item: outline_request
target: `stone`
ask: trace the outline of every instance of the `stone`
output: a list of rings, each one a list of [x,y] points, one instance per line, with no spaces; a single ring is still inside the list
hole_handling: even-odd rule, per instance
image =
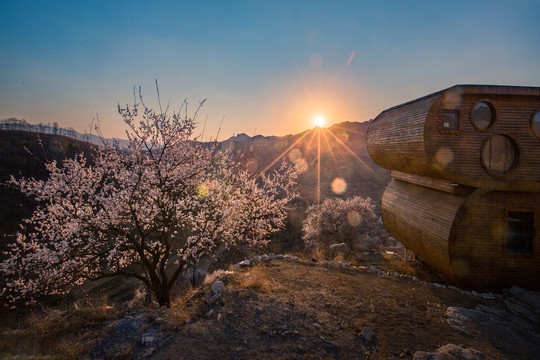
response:
[[[340,345],[335,342],[325,339],[323,341],[324,350],[325,348],[326,352],[332,353],[336,354],[340,352]]]
[[[250,266],[251,264],[251,260],[247,259],[244,260],[239,263],[240,266],[245,267]]]
[[[223,282],[224,281],[216,280],[211,286],[211,291],[215,294],[219,296],[221,296],[225,290],[225,286]]]
[[[206,300],[207,305],[211,305],[219,301],[219,296],[215,294],[208,293],[205,297],[205,302]]]
[[[157,343],[163,339],[164,335],[164,334],[159,331],[159,327],[154,327],[143,333],[140,337],[140,343],[144,346],[149,346]]]
[[[333,244],[329,247],[332,252],[339,253],[347,253],[349,249],[348,248],[347,244],[343,243],[336,243],[338,244]]]
[[[375,332],[371,329],[368,327],[364,327],[362,331],[361,336],[363,340],[366,344],[374,344],[375,342]]]
[[[143,354],[142,353],[143,358],[145,358],[149,357],[154,353],[155,349],[154,347],[151,347],[147,348]]]
[[[485,355],[478,350],[474,349],[466,349],[462,347],[452,344],[448,344],[441,347],[435,352],[429,353],[431,352],[420,351],[416,352],[413,356],[413,360],[482,360],[486,359]]]

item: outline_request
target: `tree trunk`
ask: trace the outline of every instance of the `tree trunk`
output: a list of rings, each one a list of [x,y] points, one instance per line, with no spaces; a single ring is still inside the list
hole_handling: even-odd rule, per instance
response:
[[[155,288],[157,289],[154,291],[156,298],[157,301],[160,307],[163,306],[167,306],[165,307],[169,308],[171,307],[170,294],[169,289],[164,285],[160,286]]]
[[[166,285],[161,284],[157,284],[157,285],[152,286],[151,291],[154,295],[156,298],[157,303],[158,301],[159,306],[165,306],[169,308],[171,307],[171,297],[170,292]]]

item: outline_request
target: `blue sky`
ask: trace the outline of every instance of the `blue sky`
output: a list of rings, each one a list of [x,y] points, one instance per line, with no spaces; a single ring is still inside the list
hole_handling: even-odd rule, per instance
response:
[[[192,111],[201,99],[208,99],[200,113],[201,128],[207,117],[206,137],[214,136],[223,117],[220,139],[236,133],[283,135],[302,131],[312,126],[312,117],[318,113],[325,115],[329,124],[344,121],[366,121],[389,107],[459,83],[503,84],[540,86],[540,1],[198,1],[18,1],[2,0],[0,6],[0,119],[11,117],[24,118],[33,123],[57,121],[62,126],[85,131],[97,112],[105,135],[122,137],[125,129],[116,109],[117,103],[132,102],[132,87],[141,85],[146,102],[156,105],[154,81],[158,79],[162,102],[171,101],[171,107],[177,108],[186,97]]]

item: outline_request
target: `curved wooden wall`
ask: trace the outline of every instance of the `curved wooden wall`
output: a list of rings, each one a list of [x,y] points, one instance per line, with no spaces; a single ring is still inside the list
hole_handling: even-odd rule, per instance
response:
[[[418,174],[427,175],[432,173],[425,148],[428,141],[425,131],[426,117],[433,103],[438,98],[435,94],[405,106],[398,107],[384,111],[370,124],[367,133],[366,145],[371,158],[379,165],[390,170],[396,170]]]
[[[466,196],[453,194],[402,181],[391,179],[383,195],[381,205],[383,223],[391,235],[429,264],[450,279],[455,280],[450,260],[449,245],[448,241],[457,212],[466,200]]]
[[[375,162],[388,169],[419,175],[449,180],[460,184],[492,190],[525,191],[540,191],[540,137],[535,136],[531,129],[531,119],[535,112],[540,111],[540,88],[534,87],[458,85],[445,90],[384,111],[373,121],[368,130],[367,141],[368,152]],[[488,137],[495,134],[506,135],[514,140],[518,148],[519,160],[516,167],[505,176],[492,176],[484,169],[481,158],[482,146]],[[471,121],[471,113],[476,103],[482,100],[488,100],[496,111],[496,121],[489,129],[482,131],[475,128]],[[443,109],[459,112],[459,131],[441,131],[441,114]]]
[[[506,192],[492,191],[475,198],[463,207],[463,214],[455,222],[455,233],[450,236],[450,260],[453,273],[457,282],[462,285],[474,288],[502,288],[517,285],[527,288],[536,289],[540,288],[540,232],[535,231],[531,253],[519,253],[506,251],[506,237],[507,211],[529,211],[534,212],[534,223],[537,230],[540,223],[540,193],[520,192]]]

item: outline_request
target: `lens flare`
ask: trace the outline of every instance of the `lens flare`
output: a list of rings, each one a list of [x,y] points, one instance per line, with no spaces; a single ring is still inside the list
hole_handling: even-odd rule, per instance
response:
[[[452,162],[453,158],[453,154],[452,150],[446,147],[440,147],[435,155],[436,163],[437,167],[443,169],[445,168]]]
[[[209,193],[209,189],[208,185],[203,183],[198,186],[196,191],[198,195],[202,197],[206,197]]]
[[[350,225],[354,227],[358,226],[360,224],[361,220],[360,214],[355,210],[351,210],[347,215],[347,219]]]
[[[291,150],[288,155],[289,159],[293,162],[295,162],[302,158],[302,154],[300,150],[296,148],[295,148]]]
[[[332,181],[331,186],[331,188],[333,192],[337,194],[341,194],[345,192],[347,188],[347,184],[345,180],[343,178],[337,177]]]
[[[309,166],[307,162],[304,158],[300,158],[294,163],[296,168],[300,173],[304,172],[308,170]]]

